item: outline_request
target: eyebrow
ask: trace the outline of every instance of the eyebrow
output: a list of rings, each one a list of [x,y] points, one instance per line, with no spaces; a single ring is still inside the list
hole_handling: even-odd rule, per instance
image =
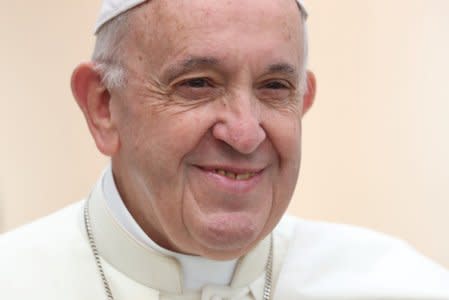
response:
[[[292,77],[296,77],[298,74],[298,73],[295,67],[290,64],[286,63],[275,63],[277,64],[272,64],[268,66],[267,71],[269,73],[283,73],[287,75]]]
[[[178,63],[171,65],[166,72],[166,78],[170,81],[182,74],[191,71],[207,67],[216,67],[220,64],[218,59],[213,57],[208,57],[192,56]]]

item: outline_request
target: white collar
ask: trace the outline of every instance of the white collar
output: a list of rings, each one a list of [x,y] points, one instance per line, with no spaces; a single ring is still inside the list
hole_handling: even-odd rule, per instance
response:
[[[106,204],[116,221],[132,236],[146,246],[164,255],[176,258],[180,264],[182,268],[184,289],[196,291],[201,289],[204,285],[229,285],[232,279],[237,262],[237,259],[228,261],[220,261],[212,260],[197,256],[187,255],[170,251],[157,245],[142,229],[137,223],[129,212],[124,204],[115,184],[111,167],[110,165],[103,174],[102,183],[102,189],[105,196]]]

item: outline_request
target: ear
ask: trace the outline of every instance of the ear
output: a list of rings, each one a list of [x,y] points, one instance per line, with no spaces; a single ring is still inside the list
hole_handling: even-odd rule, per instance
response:
[[[307,86],[307,90],[303,97],[302,117],[309,109],[310,109],[314,102],[315,97],[316,93],[316,79],[314,73],[310,71],[307,71],[307,83],[306,81]]]
[[[112,121],[110,106],[111,100],[111,96],[109,92],[102,82],[101,77],[94,67],[93,63],[82,63],[73,72],[71,80],[71,88],[74,96],[85,117],[89,129],[100,152],[108,156],[112,156],[118,151],[119,143],[119,139],[117,130]]]

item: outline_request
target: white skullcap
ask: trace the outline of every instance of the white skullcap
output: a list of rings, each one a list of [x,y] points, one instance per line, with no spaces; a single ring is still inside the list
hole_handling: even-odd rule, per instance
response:
[[[98,33],[99,29],[106,23],[116,17],[136,6],[145,2],[149,0],[103,0],[101,9],[99,17],[95,25],[95,34]],[[296,0],[300,8],[305,16],[307,16],[307,12],[304,5],[304,0]]]

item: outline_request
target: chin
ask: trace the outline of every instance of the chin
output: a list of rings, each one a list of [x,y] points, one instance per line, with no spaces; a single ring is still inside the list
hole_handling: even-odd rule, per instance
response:
[[[257,222],[258,218],[247,213],[238,212],[232,213],[218,213],[198,218],[191,224],[189,232],[193,239],[200,244],[202,249],[205,249],[208,253],[201,254],[212,258],[221,259],[234,258],[243,254],[250,250],[258,241],[261,237],[265,222]]]

